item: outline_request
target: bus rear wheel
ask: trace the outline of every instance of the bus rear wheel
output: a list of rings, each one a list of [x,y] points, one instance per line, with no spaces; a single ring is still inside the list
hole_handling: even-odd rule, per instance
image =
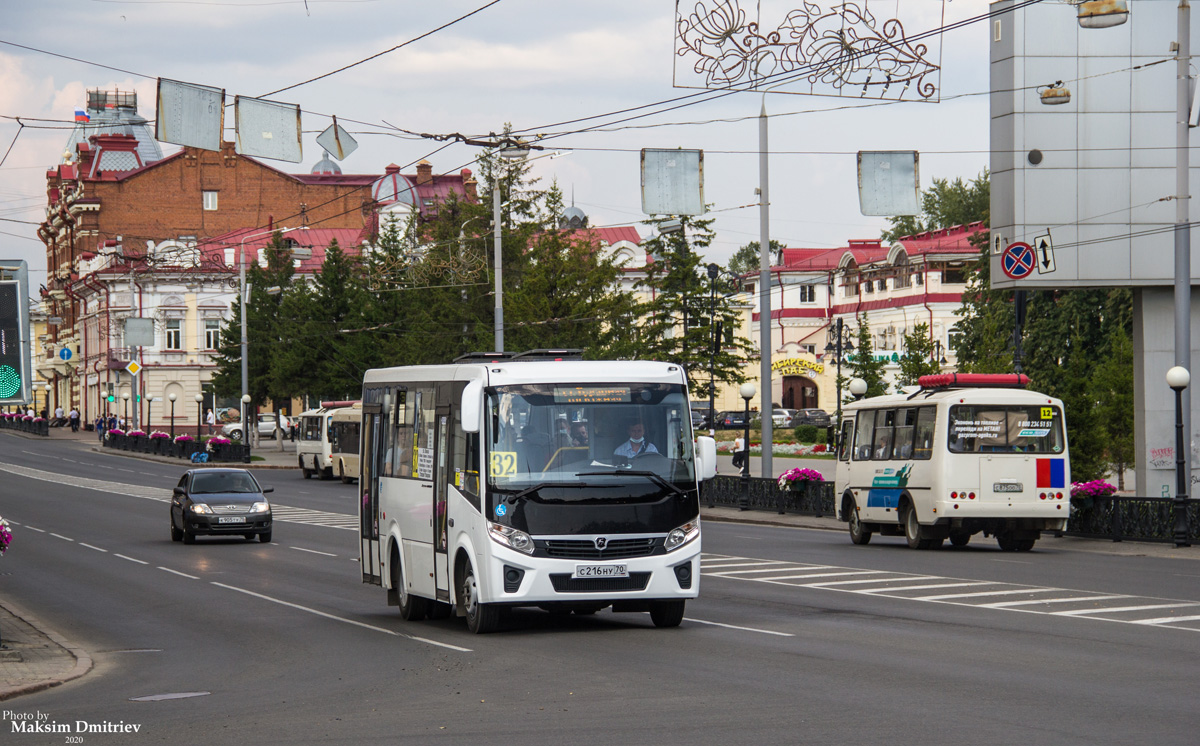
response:
[[[345,465],[343,461],[339,461],[339,475],[340,481],[344,484],[349,484],[352,482],[352,478],[347,476],[345,472]]]
[[[931,548],[933,542],[919,522],[915,508],[909,504],[905,512],[904,519],[905,535],[909,548],[923,550]]]
[[[427,600],[408,593],[397,551],[392,551],[391,574],[392,588],[396,591],[400,613],[403,620],[416,622],[425,619],[427,608]]]
[[[674,600],[654,601],[650,602],[650,615],[655,627],[661,628],[678,627],[683,620],[686,600]]]

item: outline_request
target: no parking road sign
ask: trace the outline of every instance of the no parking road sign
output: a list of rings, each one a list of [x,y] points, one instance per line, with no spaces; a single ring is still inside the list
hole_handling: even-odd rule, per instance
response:
[[[1012,279],[1022,279],[1028,276],[1034,269],[1037,264],[1036,255],[1033,248],[1028,243],[1020,242],[1014,242],[1006,248],[1001,258],[1002,268],[1005,274]]]

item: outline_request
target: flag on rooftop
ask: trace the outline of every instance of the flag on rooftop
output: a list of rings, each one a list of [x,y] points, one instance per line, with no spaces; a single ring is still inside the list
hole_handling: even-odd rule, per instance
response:
[[[75,122],[86,122],[90,121],[90,117],[84,110],[80,109],[75,109]]]

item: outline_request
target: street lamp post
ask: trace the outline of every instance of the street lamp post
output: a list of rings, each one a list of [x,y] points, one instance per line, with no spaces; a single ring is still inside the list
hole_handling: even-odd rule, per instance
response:
[[[498,173],[494,178],[493,193],[494,247],[494,295],[495,299],[494,320],[494,343],[496,352],[504,352],[503,289],[502,272],[501,190],[500,177]],[[501,146],[498,153],[502,160],[509,163],[523,161],[528,155],[529,149],[518,145]]]
[[[750,402],[757,392],[754,382],[748,382],[741,385],[739,392],[745,403],[744,440],[744,446],[745,457],[743,463],[741,475],[742,485],[742,492],[739,509],[746,511],[749,507],[749,489],[750,469],[749,464],[750,442]],[[764,440],[763,446],[764,450],[768,446]]]
[[[250,442],[251,424],[248,419],[250,411],[250,406],[251,398],[249,394],[245,394],[241,397],[242,407],[243,450],[243,463],[250,463],[251,459],[250,448]],[[253,429],[257,432],[257,421],[253,425]]]
[[[1182,366],[1173,366],[1166,374],[1167,383],[1175,394],[1175,424],[1176,434],[1175,441],[1176,463],[1176,494],[1173,502],[1174,516],[1174,542],[1177,548],[1190,546],[1187,515],[1188,497],[1188,474],[1185,447],[1185,435],[1183,395],[1190,382],[1190,372]]]
[[[842,318],[837,318],[834,324],[834,339],[828,342],[824,350],[827,355],[831,354],[835,355],[836,363],[836,378],[835,382],[836,400],[835,432],[840,432],[842,413],[842,404],[841,385],[842,381],[841,368],[844,354],[854,352],[854,346]]]
[[[710,329],[712,336],[710,351],[710,378],[708,419],[710,436],[715,435],[715,356],[721,345],[722,325],[716,318],[716,302],[718,286],[722,272],[727,275],[722,291],[723,296],[736,291],[740,284],[738,278],[727,271],[723,271],[717,263],[710,263],[706,267],[708,277],[710,281]]]
[[[124,425],[127,431],[129,428],[129,413],[128,408],[130,396],[131,395],[127,392],[122,393],[122,398],[124,401]]]
[[[168,397],[171,406],[170,423],[170,435],[172,442],[174,442],[175,434],[175,403],[177,396],[173,391]]]
[[[203,421],[202,405],[204,398],[203,393],[197,393],[194,397],[198,407],[198,419],[197,440],[198,442],[202,439]]]
[[[147,408],[147,414],[145,423],[147,430],[152,430],[152,404],[155,399],[153,396],[146,396]]]

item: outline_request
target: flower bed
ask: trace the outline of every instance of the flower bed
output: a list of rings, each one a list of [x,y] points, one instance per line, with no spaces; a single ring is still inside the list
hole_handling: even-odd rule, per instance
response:
[[[1117,487],[1102,480],[1094,480],[1089,482],[1078,482],[1072,483],[1070,496],[1073,498],[1084,498],[1107,497],[1114,495],[1117,491]]]
[[[781,474],[777,481],[780,488],[784,490],[805,488],[810,484],[814,484],[825,481],[821,473],[813,469],[796,467],[788,470]]]

